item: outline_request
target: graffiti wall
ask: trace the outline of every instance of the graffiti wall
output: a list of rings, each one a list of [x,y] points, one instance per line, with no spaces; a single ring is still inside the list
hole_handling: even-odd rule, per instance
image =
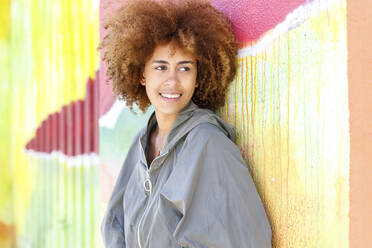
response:
[[[244,157],[256,183],[273,228],[273,247],[348,247],[349,212],[349,138],[346,27],[346,1],[315,1],[291,1],[292,5],[279,1],[254,1],[238,1],[229,8],[224,1],[216,1],[216,5],[230,15],[235,24],[235,29],[242,44],[239,54],[239,72],[228,94],[228,103],[219,111],[223,117],[238,128],[238,142]],[[249,12],[241,13],[240,9],[252,9],[253,13]]]
[[[2,160],[0,178],[0,247],[95,247],[97,234],[98,170],[98,86],[96,74],[99,64],[99,57],[96,49],[99,39],[99,1],[71,1],[44,0],[38,1],[10,0],[1,2],[0,9],[1,18],[0,35],[1,65],[0,69],[1,91],[0,156]]]

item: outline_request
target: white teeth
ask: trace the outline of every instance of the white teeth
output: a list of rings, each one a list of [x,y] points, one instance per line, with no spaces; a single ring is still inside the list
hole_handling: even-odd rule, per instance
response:
[[[168,98],[177,98],[181,96],[181,94],[165,94],[161,93],[160,92],[161,96]]]

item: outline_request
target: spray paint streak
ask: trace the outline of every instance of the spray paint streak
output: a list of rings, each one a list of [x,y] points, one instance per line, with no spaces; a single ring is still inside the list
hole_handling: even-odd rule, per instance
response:
[[[248,117],[249,119],[249,110],[248,101],[247,99],[249,95],[248,94],[248,70],[248,62],[247,58],[244,59],[245,63],[245,82],[246,80],[245,86],[246,84],[245,92],[246,100],[245,105],[247,121],[246,123],[247,129],[247,140],[245,140],[245,142],[247,145],[247,149],[249,149],[248,143],[249,144],[248,138],[249,139],[250,139],[250,135],[249,122]],[[248,159],[248,154],[249,150],[247,152],[247,161]]]
[[[290,79],[291,81],[290,72],[291,74],[290,65],[290,36],[288,32],[287,37],[287,58],[288,56],[287,62],[288,66],[287,87],[287,133],[287,168],[286,185],[286,189],[287,209],[287,217],[289,217],[289,208],[288,210],[289,202],[289,198],[288,189],[289,185],[288,184],[289,178],[290,158],[290,144],[289,146],[290,140]]]
[[[262,106],[261,111],[261,138],[263,154],[263,178],[267,178],[266,173],[266,150],[264,138],[264,126],[265,128],[264,122],[265,118],[264,120],[265,113],[264,115],[265,100],[265,96],[266,78],[266,74],[264,64],[265,66],[266,60],[266,53],[264,53],[264,55],[263,62],[261,59],[261,73],[263,76],[263,83],[262,81],[263,89],[263,99],[261,103]],[[263,192],[266,192],[266,181],[261,181],[262,187]],[[263,194],[263,201],[266,202],[266,194]]]
[[[252,158],[253,156],[254,158],[257,147],[256,135],[257,133],[256,120],[257,102],[257,58],[255,57],[253,57],[253,65],[250,65],[253,67],[254,64],[254,75],[252,84],[253,88],[252,90],[253,92],[253,103],[254,101],[252,112],[253,117],[252,120],[253,126],[252,124],[253,131],[255,135],[252,137],[253,141]],[[252,162],[253,165],[256,166],[255,162],[256,162],[255,158]]]
[[[278,100],[277,98],[278,110],[278,114],[276,113],[278,117],[278,124],[279,122],[278,129],[278,138],[279,142],[278,149],[279,165],[280,183],[280,195],[284,194],[283,193],[282,166],[282,160],[281,141],[282,140],[281,133],[281,119],[280,112],[281,108],[280,91],[280,43],[280,36],[278,39],[278,46],[277,65],[277,94]],[[282,197],[280,203],[280,207],[281,211],[283,211],[282,207],[283,207]],[[284,215],[280,215],[280,223],[283,223],[282,216]]]
[[[272,146],[271,152],[272,158],[275,158],[276,137],[274,134],[275,126],[274,116],[275,112],[275,97],[274,91],[275,93],[274,87],[275,81],[275,71],[274,69],[275,65],[275,61],[274,62],[270,69],[271,69],[271,103],[270,108],[271,114],[270,112],[271,124],[272,130],[273,130],[271,134],[273,143],[273,148]],[[276,58],[276,43],[273,43],[272,47],[273,51],[273,55],[274,59]],[[274,179],[275,181],[277,176],[276,173],[276,167],[274,167]]]
[[[254,109],[253,94],[253,70],[252,66],[253,62],[253,58],[251,55],[250,60],[250,91],[251,95],[250,99],[251,103],[251,110],[250,117],[252,132],[252,139],[254,135],[254,127],[253,120],[254,116],[252,114]],[[254,142],[253,141],[253,145],[249,147],[252,148],[250,152],[251,152],[250,157],[252,157],[253,151]]]
[[[246,138],[246,121],[245,119],[246,117],[243,113],[242,118],[242,124],[243,126],[242,131],[243,129],[242,138],[242,144],[245,144]],[[241,87],[242,106],[242,108],[241,112],[243,112],[243,108],[245,107],[246,109],[246,95],[244,93],[245,87],[246,87],[244,83]],[[244,82],[245,81],[243,75],[244,66],[242,64],[240,67],[240,77],[242,82]]]
[[[265,179],[266,178],[266,174],[265,155],[265,150],[264,131],[264,126],[265,128],[264,120],[265,112],[264,114],[265,100],[265,87],[266,81],[265,79],[266,77],[264,69],[264,65],[265,59],[263,54],[263,58],[260,59],[260,66],[261,70],[260,73],[262,76],[261,86],[262,88],[262,97],[260,102],[261,106],[261,114],[260,112],[261,120],[260,124],[261,138],[261,144],[262,144],[261,148],[263,152],[262,155],[262,164],[259,165],[262,166],[262,175]],[[265,190],[265,182],[261,180],[261,187],[264,192]],[[263,201],[265,201],[265,194],[263,194]]]

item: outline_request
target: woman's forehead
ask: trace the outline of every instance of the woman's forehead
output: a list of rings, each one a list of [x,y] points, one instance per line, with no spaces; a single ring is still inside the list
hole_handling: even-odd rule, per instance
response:
[[[152,60],[184,60],[195,61],[195,56],[191,53],[187,51],[183,48],[176,44],[172,42],[168,42],[170,43],[160,44],[156,46],[152,55],[149,59]]]

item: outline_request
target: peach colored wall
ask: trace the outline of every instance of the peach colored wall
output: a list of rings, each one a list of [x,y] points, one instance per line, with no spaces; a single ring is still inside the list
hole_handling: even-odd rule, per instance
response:
[[[372,5],[370,0],[348,0],[347,5],[348,52],[349,105],[350,111],[350,217],[350,247],[354,248],[365,247],[372,243],[372,168],[371,164],[372,140],[372,39]]]

